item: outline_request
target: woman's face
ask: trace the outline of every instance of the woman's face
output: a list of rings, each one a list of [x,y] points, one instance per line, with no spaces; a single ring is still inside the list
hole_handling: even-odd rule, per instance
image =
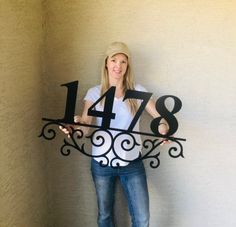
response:
[[[128,61],[127,56],[121,53],[120,53],[110,57],[109,58],[108,56],[106,65],[110,81],[111,80],[123,80],[125,74],[128,66]]]

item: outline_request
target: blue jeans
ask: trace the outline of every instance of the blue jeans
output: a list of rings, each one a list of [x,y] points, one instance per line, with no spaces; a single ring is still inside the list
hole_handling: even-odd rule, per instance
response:
[[[132,227],[149,227],[149,200],[147,184],[145,169],[143,164],[141,160],[137,160],[132,162],[128,165],[124,167],[117,167],[113,168],[108,166],[109,167],[101,167],[99,163],[92,159],[91,169],[96,191],[98,204],[98,227],[114,227],[113,216],[114,195],[115,187],[115,182],[117,178],[119,178],[127,199],[132,223]]]

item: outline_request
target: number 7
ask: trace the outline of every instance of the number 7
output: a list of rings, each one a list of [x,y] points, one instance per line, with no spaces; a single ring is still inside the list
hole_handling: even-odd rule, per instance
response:
[[[138,99],[143,100],[134,117],[128,129],[128,131],[132,131],[136,123],[140,117],[140,116],[144,110],[148,102],[152,95],[152,93],[139,91],[133,90],[127,90],[123,99],[123,101],[130,98],[134,99]]]

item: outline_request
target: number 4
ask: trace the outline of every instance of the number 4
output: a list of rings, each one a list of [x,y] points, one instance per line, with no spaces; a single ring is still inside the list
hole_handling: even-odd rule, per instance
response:
[[[109,128],[110,126],[111,119],[115,119],[115,113],[112,113],[113,106],[115,94],[115,87],[111,87],[111,88],[107,90],[107,92],[102,95],[88,110],[88,114],[89,116],[100,117],[102,118],[102,122],[101,126],[104,130],[105,129]],[[140,116],[144,110],[152,94],[153,93],[139,91],[133,90],[127,90],[124,97],[123,102],[127,99],[136,99],[143,100],[132,121],[128,129],[128,131],[132,131],[136,123],[140,117]],[[105,98],[104,107],[103,111],[100,111],[94,110],[95,106],[104,98]]]
[[[114,100],[115,92],[115,88],[114,86],[109,89],[88,109],[88,115],[91,116],[97,117],[101,117],[102,119],[101,127],[104,129],[106,129],[110,127],[110,125],[111,119],[115,119],[115,113],[112,113],[113,104]],[[104,109],[105,110],[101,111],[94,110],[95,106],[104,98],[105,98],[104,107]]]

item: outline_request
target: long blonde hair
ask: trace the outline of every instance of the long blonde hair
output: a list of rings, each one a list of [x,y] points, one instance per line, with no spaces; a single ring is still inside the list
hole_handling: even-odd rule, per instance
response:
[[[122,53],[126,55],[128,60],[128,64],[126,72],[124,76],[123,83],[123,93],[124,95],[127,90],[134,90],[135,88],[134,78],[132,69],[130,52],[126,44],[125,44],[121,42],[115,42],[111,43],[107,50],[106,55],[103,62],[101,73],[101,95],[102,95],[110,88],[109,81],[108,72],[106,66],[108,56],[109,57],[111,57],[119,53]],[[128,99],[126,100],[130,109],[130,111],[133,115],[136,113],[138,106],[137,100],[135,99]]]

